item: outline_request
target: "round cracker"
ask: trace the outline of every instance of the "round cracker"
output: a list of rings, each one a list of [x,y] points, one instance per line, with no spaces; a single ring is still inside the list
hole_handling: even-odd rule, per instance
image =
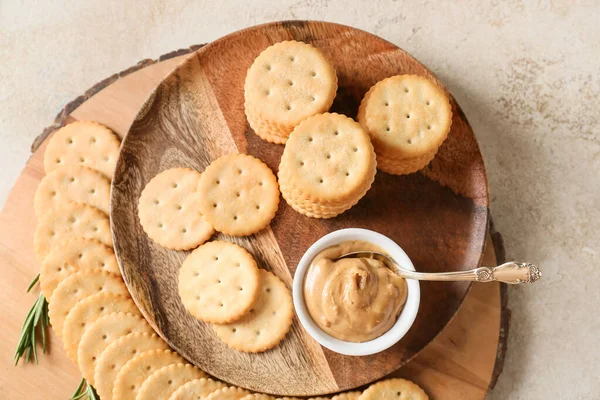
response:
[[[54,133],[50,139],[44,155],[44,168],[47,175],[59,167],[68,166],[85,166],[100,172],[110,179],[112,178],[116,164],[120,145],[120,140],[109,128],[96,122],[88,121],[77,121],[63,127]]]
[[[380,153],[377,157],[377,167],[381,170],[388,173],[396,175],[403,175],[416,172],[422,169],[431,162],[437,153],[437,149],[433,151],[417,157],[402,159],[389,158]]]
[[[219,338],[229,346],[239,351],[255,353],[265,351],[274,347],[283,339],[291,327],[294,313],[290,291],[280,279],[272,273],[261,269],[260,274],[260,292],[255,304],[249,312],[239,320],[233,323],[228,324],[212,325]]]
[[[96,208],[108,215],[110,214],[110,180],[101,173],[88,167],[78,166],[65,166],[54,170],[43,178],[39,184],[34,197],[34,210],[37,218],[41,219],[48,210],[58,204],[70,201],[87,204]]]
[[[428,400],[429,398],[427,394],[417,385],[410,381],[399,378],[395,378],[377,382],[368,387],[358,398],[360,400]]]
[[[287,142],[281,160],[278,175],[282,191],[294,190],[300,197],[322,203],[330,203],[337,204],[359,199],[372,184],[376,171],[376,160],[374,151],[368,135],[360,125],[348,117],[333,113],[325,113],[308,118],[295,128]]]
[[[144,381],[135,399],[138,400],[169,399],[172,394],[181,386],[188,382],[193,380],[207,377],[206,373],[196,367],[189,364],[178,363],[166,366],[156,371]]]
[[[79,237],[95,239],[112,248],[112,236],[110,228],[110,222],[108,216],[99,210],[88,205],[71,202],[68,202],[57,206],[46,213],[42,219],[38,221],[34,235],[34,248],[37,259],[42,263],[53,247],[65,241]]]
[[[363,393],[360,391],[354,391],[352,392],[347,392],[338,394],[334,396],[333,396],[331,400],[358,400],[360,395]]]
[[[307,117],[326,111],[331,107],[337,91],[337,77],[334,69],[322,52],[309,44],[295,41],[283,41],[267,48],[257,57],[249,69],[245,81],[244,89],[245,99],[245,108],[273,124],[286,127],[293,127]]]
[[[122,312],[129,313],[141,316],[139,310],[131,298],[127,295],[106,292],[102,292],[87,297],[79,301],[69,312],[65,320],[63,327],[62,340],[68,356],[75,362],[77,362],[77,353],[80,341],[86,329],[92,325],[96,320],[103,316],[116,312]]]
[[[148,236],[159,245],[170,249],[185,250],[197,247],[207,241],[214,232],[213,226],[203,218],[198,206],[200,198],[197,189],[201,174],[194,170],[187,168],[175,168],[163,171],[150,180],[142,192],[139,200],[138,213],[141,225]]]
[[[120,275],[120,270],[113,249],[94,239],[79,238],[75,238],[59,243],[53,247],[48,255],[43,262],[40,271],[40,287],[46,299],[51,299],[53,292],[60,282],[72,274],[80,270],[89,269],[97,269]]]
[[[253,256],[243,248],[231,242],[214,241],[205,244],[196,249],[187,257],[179,271],[179,295],[184,306],[193,316],[206,322],[223,323],[234,321],[242,316],[252,308],[259,292],[259,271]]]
[[[97,360],[109,345],[120,337],[136,332],[145,332],[152,333],[153,331],[142,316],[121,312],[116,312],[104,316],[96,320],[90,327],[85,330],[78,348],[77,359],[82,374],[89,384],[94,385],[94,373]]]
[[[165,366],[184,362],[183,358],[173,351],[167,350],[157,349],[147,351],[137,355],[126,363],[118,374],[114,384],[113,393],[113,400],[128,400],[135,399],[141,386],[145,380],[157,370]]]
[[[359,122],[370,134],[377,153],[401,159],[421,156],[437,149],[447,137],[452,123],[452,108],[444,91],[434,83],[426,78],[414,75],[398,75],[382,80],[371,87],[361,102],[357,118]]]
[[[65,320],[69,312],[78,302],[86,297],[102,292],[110,292],[125,295],[130,295],[120,276],[105,271],[92,269],[85,269],[71,275],[61,282],[54,291],[49,303],[49,316],[52,327],[58,336],[62,338],[62,331]]]
[[[269,123],[253,113],[250,109],[246,109],[246,115],[250,126],[258,137],[271,143],[280,144],[285,144],[289,135],[293,129],[293,127],[282,129]]]
[[[242,400],[275,400],[275,397],[268,395],[260,393],[255,393],[246,396],[241,399]]]
[[[205,398],[210,394],[227,386],[223,383],[209,378],[201,378],[199,379],[195,379],[184,384],[178,388],[169,398],[169,400],[178,400],[201,399]]]
[[[205,400],[239,400],[248,395],[252,393],[244,389],[237,387],[231,386],[229,387],[225,387],[218,390],[212,393],[205,398]]]
[[[151,334],[147,332],[138,332],[126,335],[119,338],[112,343],[103,351],[96,364],[94,375],[95,387],[102,400],[112,400],[113,396],[113,390],[115,381],[121,369],[126,363],[137,355],[150,350],[159,349],[167,350],[168,346],[162,339],[155,334]]]
[[[277,180],[270,168],[257,158],[243,154],[229,154],[216,159],[206,169],[199,180],[198,191],[201,196],[199,206],[204,216],[218,231],[235,236],[243,236],[255,233],[266,227],[275,215],[279,202],[279,190]]]

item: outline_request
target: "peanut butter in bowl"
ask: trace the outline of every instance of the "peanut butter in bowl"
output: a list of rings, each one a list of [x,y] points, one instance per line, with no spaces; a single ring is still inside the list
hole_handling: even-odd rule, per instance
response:
[[[389,331],[396,322],[406,302],[408,290],[406,281],[391,270],[380,260],[368,258],[350,258],[338,259],[341,255],[358,251],[371,251],[384,252],[381,248],[365,241],[348,240],[324,249],[315,256],[308,267],[304,280],[304,299],[308,313],[319,328],[329,335],[340,340],[357,343],[366,342],[377,338]]]

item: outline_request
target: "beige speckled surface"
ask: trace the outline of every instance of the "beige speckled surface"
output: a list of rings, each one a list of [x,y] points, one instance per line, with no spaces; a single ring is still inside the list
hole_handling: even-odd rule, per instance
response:
[[[600,318],[596,317],[600,304],[600,139],[600,22],[600,3],[593,1],[548,0],[544,1],[494,1],[483,7],[479,1],[440,2],[436,1],[409,2],[378,0],[368,2],[323,0],[283,1],[256,0],[251,7],[240,2],[196,1],[153,1],[57,0],[52,2],[0,0],[0,200],[1,204],[27,158],[32,139],[52,121],[57,110],[97,81],[144,58],[153,58],[174,49],[208,41],[249,25],[280,19],[322,19],[348,24],[376,33],[406,49],[431,68],[450,88],[469,118],[480,141],[488,169],[492,198],[492,209],[498,229],[504,234],[508,257],[540,263],[545,278],[534,286],[512,288],[509,294],[513,317],[505,370],[490,399],[554,399],[560,394],[569,399],[595,399],[600,391]]]

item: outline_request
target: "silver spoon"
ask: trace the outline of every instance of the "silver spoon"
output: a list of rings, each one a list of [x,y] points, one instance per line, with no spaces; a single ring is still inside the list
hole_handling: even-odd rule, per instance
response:
[[[383,262],[397,274],[404,278],[417,280],[436,281],[467,281],[488,282],[497,281],[510,284],[531,283],[538,281],[543,275],[537,266],[529,263],[524,263],[508,262],[495,267],[481,267],[465,271],[434,273],[417,272],[405,269],[400,265],[391,257],[384,253],[369,251],[359,251],[345,254],[337,258],[372,258]]]

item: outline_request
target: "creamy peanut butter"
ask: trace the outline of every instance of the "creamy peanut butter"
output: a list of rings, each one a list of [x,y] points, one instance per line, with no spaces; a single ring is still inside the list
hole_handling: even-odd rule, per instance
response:
[[[348,241],[321,251],[311,262],[304,280],[304,298],[310,316],[323,331],[341,340],[353,342],[365,342],[381,336],[393,326],[406,301],[407,295],[407,285],[405,280],[392,272],[382,261],[366,258],[347,258],[334,261],[342,255],[351,252],[368,250],[381,252],[381,249],[367,242],[359,241]]]

